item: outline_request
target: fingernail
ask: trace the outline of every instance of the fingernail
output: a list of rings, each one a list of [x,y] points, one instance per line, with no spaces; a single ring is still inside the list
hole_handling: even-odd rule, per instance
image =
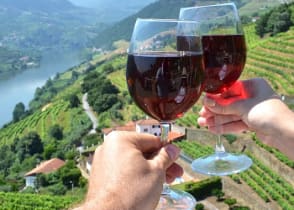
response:
[[[178,157],[180,153],[180,148],[179,148],[176,146],[172,144],[167,144],[169,145],[165,146],[165,149],[169,156],[172,160],[176,160]]]
[[[210,98],[206,97],[204,102],[206,103],[204,104],[210,107],[214,107],[216,104],[215,100],[214,100]]]

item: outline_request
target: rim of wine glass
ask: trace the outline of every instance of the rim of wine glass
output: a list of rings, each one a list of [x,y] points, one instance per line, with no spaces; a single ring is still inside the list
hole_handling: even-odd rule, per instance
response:
[[[202,9],[214,7],[214,8],[217,7],[228,6],[232,6],[235,13],[234,15],[236,19],[236,21],[240,23],[241,21],[239,13],[235,3],[233,2],[227,2],[229,3],[213,4],[200,6],[184,7],[180,8],[180,10],[179,14],[183,13],[181,12],[197,9]],[[206,22],[206,20],[201,20],[203,21],[198,20],[194,20],[182,18],[179,17],[180,20],[190,20],[196,22],[200,24]],[[240,33],[237,34],[244,34],[244,32],[242,28]],[[217,18],[219,17],[214,17]],[[203,35],[202,33],[201,35]]]
[[[200,6],[184,7],[179,9],[182,10],[187,10],[191,9],[200,8],[198,9],[209,7],[214,7],[229,6],[233,6],[236,11],[237,11],[237,8],[235,3],[233,2],[230,2],[226,3],[216,4],[204,5]]]
[[[200,22],[195,20],[191,20],[179,19],[172,19],[156,18],[138,18],[137,17],[136,22],[139,21],[144,21],[148,22],[147,21],[151,22],[155,21],[153,22],[179,22],[190,23],[199,24]]]

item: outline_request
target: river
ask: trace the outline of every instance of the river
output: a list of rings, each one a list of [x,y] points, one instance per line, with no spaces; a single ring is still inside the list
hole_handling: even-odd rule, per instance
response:
[[[57,72],[61,73],[72,67],[82,62],[78,58],[77,53],[48,52],[42,56],[40,67],[28,70],[25,71],[2,81],[0,77],[0,128],[6,123],[10,122],[12,119],[12,113],[16,104],[20,102],[24,103],[27,109],[29,102],[34,98],[35,89],[38,87],[42,87],[49,78],[55,76]]]

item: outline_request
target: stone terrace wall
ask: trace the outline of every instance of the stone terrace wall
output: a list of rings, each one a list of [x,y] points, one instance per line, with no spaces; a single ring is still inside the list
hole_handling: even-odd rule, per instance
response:
[[[242,134],[238,136],[238,140],[232,144],[228,144],[226,140],[222,140],[227,151],[240,151],[245,148],[249,151],[258,159],[267,166],[277,173],[294,187],[294,170],[282,163],[273,155],[262,148],[256,145],[254,141],[251,139],[249,134]],[[208,131],[200,129],[186,129],[186,136],[187,140],[192,141],[197,141],[198,143],[207,145],[214,146],[216,141],[216,136]]]

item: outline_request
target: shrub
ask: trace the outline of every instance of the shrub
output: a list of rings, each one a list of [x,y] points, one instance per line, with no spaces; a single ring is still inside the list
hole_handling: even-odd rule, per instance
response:
[[[207,197],[212,195],[212,191],[215,189],[217,189],[221,190],[222,188],[221,178],[219,177],[212,177],[196,183],[192,181],[191,182],[187,182],[180,184],[172,186],[172,187],[177,189],[186,191],[193,195],[197,200],[201,200]]]
[[[232,206],[237,203],[237,200],[233,198],[228,198],[224,200],[224,204],[225,203],[230,206]]]
[[[195,210],[204,210],[204,205],[201,203],[197,203],[195,207]]]

